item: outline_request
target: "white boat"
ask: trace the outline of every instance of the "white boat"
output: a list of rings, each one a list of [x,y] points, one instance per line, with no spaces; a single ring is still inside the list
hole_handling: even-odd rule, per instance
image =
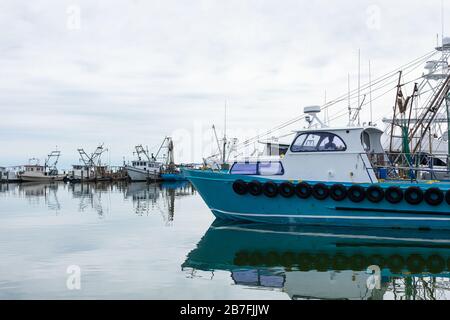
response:
[[[48,171],[45,166],[37,165],[25,165],[25,171],[20,174],[20,179],[25,182],[42,182],[63,181],[65,177],[66,179],[66,175],[62,174],[58,174],[58,173],[52,170]]]
[[[48,156],[43,166],[39,164],[39,160],[35,158],[30,159],[30,163],[24,166],[24,171],[19,174],[20,180],[24,182],[45,182],[62,181],[68,176],[64,174],[59,174],[56,166],[60,155],[60,151],[52,151]]]
[[[148,155],[148,151],[147,151],[140,145],[135,147],[137,156],[137,159],[131,162],[131,165],[126,165],[125,168],[129,177],[130,177],[131,181],[141,181],[156,180],[160,180],[160,175],[161,171],[162,163],[156,161],[156,158]],[[143,158],[147,158],[144,160]]]
[[[87,181],[95,178],[95,171],[94,173],[88,165],[72,165],[72,170],[69,175],[69,180],[72,181]]]

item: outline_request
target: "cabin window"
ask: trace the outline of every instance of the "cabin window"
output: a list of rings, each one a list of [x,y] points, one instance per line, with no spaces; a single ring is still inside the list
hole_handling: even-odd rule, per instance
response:
[[[254,175],[267,176],[284,175],[284,169],[281,162],[272,162],[268,162],[246,163],[235,163],[231,169],[230,173],[234,175]]]
[[[282,165],[281,162],[260,162],[258,166],[258,169],[259,175],[266,176],[282,175],[284,174],[284,170]]]
[[[370,151],[371,147],[370,142],[370,136],[367,132],[363,132],[361,138],[363,147],[366,152]]]
[[[336,134],[324,132],[316,132],[314,133],[304,133],[299,135],[294,142],[291,147],[291,151],[295,153],[306,152],[339,152],[346,151],[347,147],[343,140],[338,136]]]
[[[256,163],[235,163],[232,168],[231,170],[231,174],[236,175],[257,175],[258,169],[258,164]]]

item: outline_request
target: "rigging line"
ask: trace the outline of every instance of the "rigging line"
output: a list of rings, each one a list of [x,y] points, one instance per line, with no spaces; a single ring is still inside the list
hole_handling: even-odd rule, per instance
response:
[[[389,114],[385,114],[379,119],[376,120],[378,121],[382,120],[382,119],[387,117],[390,114],[388,113]],[[431,96],[425,101],[427,102],[423,105],[427,105],[429,103],[433,96]],[[429,92],[433,91],[433,89],[429,89],[425,92],[421,93],[421,95],[425,94]],[[387,131],[391,128],[389,126],[385,128],[384,132],[386,135]],[[411,107],[413,107],[412,105]],[[417,118],[419,118],[418,116]]]
[[[430,95],[426,101],[427,102],[421,105],[425,106],[421,108],[421,112],[419,118],[423,117],[427,113],[428,109],[427,107],[433,98],[435,96],[433,95],[434,94]],[[434,91],[438,88],[442,86],[444,84],[445,80],[441,80],[437,86],[435,86],[437,87],[429,90],[430,91]]]
[[[374,81],[372,81],[371,87],[373,87],[378,84],[387,81],[391,78],[396,77],[398,73],[398,70],[397,72],[381,78],[379,78]],[[348,99],[348,93],[344,96],[339,97],[334,100],[327,103],[324,107],[328,107],[329,106],[345,100]],[[415,67],[423,63],[425,61],[431,57],[428,56],[423,59],[415,64],[410,66],[411,67]],[[357,95],[357,89],[355,89],[350,92],[350,97],[354,99]],[[366,84],[360,89],[365,90],[369,89],[370,84]],[[414,69],[407,72],[404,72],[404,76],[405,75],[409,74],[415,70],[415,68]],[[391,82],[393,83],[397,83],[397,78],[396,79],[396,80]],[[405,69],[402,70],[406,70],[410,68],[409,67]],[[380,86],[378,88],[382,87],[384,86]]]
[[[378,87],[374,89],[372,89],[372,92],[375,91],[379,90],[391,84],[397,83],[399,79],[395,78],[394,80],[388,83],[381,85]],[[416,81],[423,78],[423,75],[419,77],[409,81],[402,83],[401,86],[404,86]],[[411,73],[416,70],[414,69],[407,72],[403,72],[403,78]],[[353,99],[355,99],[356,95],[353,95]],[[386,81],[388,80],[387,78]],[[374,86],[373,84],[372,87]]]
[[[275,132],[283,129],[288,126],[305,118],[305,115],[302,115],[278,126],[265,133],[249,139],[243,142],[238,145],[237,146],[238,149],[244,147],[249,144],[250,144],[255,140],[259,139]],[[389,84],[393,83],[395,81],[391,81],[391,82],[385,85],[379,87],[373,90],[375,92],[384,88]],[[328,103],[330,106],[338,103],[338,101],[333,104],[332,103]],[[347,99],[342,99],[342,101],[346,100]],[[389,89],[390,92],[393,89]],[[385,81],[387,80],[389,79],[385,79]],[[377,99],[376,97],[375,100]]]
[[[412,67],[422,62],[422,60],[426,60],[430,58],[435,55],[438,51],[434,50],[416,59],[411,62],[404,65],[399,68],[397,68],[393,71],[386,74],[378,78],[372,82],[372,85],[383,81],[395,75],[399,70]],[[302,116],[297,117],[286,122],[270,130],[265,133],[246,140],[235,147],[238,149],[251,143],[255,140],[273,133],[297,122],[304,119],[305,115],[300,115]],[[336,99],[331,101],[322,107],[321,109],[324,110],[347,98],[347,94],[344,95]],[[367,88],[367,84],[363,86],[364,89]]]
[[[379,95],[374,98],[373,97],[373,101],[375,101],[389,93],[393,90],[396,89],[397,86],[393,87],[383,93]],[[404,85],[412,83],[423,77],[419,77],[419,78],[412,80],[409,82],[402,84]],[[366,106],[371,103],[370,102],[369,100],[369,102],[364,102],[366,103],[362,104],[362,107]]]

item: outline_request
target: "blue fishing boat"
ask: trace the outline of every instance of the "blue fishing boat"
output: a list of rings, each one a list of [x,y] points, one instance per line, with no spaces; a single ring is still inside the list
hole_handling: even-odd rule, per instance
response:
[[[434,170],[423,166],[415,160],[413,155],[404,155],[402,161],[385,152],[381,143],[382,131],[373,126],[351,126],[339,128],[322,127],[311,127],[297,132],[286,154],[278,159],[246,159],[234,163],[227,172],[207,170],[185,170],[184,174],[193,184],[214,215],[221,219],[239,220],[277,224],[293,224],[401,228],[450,229],[450,183],[420,180],[420,172]],[[316,109],[308,109],[316,120]]]

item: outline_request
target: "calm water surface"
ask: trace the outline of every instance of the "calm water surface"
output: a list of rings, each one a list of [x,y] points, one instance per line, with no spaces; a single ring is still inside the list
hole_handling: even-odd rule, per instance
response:
[[[229,299],[450,299],[450,235],[446,232],[439,232],[274,226],[251,224],[238,224],[216,221],[195,190],[188,183],[166,184],[117,184],[36,184],[0,185],[0,299]],[[71,275],[67,271],[70,266],[78,266],[81,273],[81,290],[70,290],[66,284]],[[371,275],[366,269],[370,266],[375,274]]]

